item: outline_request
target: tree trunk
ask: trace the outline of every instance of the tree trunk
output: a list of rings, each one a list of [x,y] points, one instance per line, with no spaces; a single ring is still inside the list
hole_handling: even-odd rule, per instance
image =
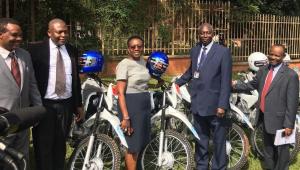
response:
[[[9,8],[9,0],[6,0],[6,15],[4,16],[9,17],[10,17]]]
[[[35,41],[36,37],[35,39],[36,32],[35,29],[36,31],[35,24],[35,0],[30,0],[30,14],[31,30],[31,35],[30,39],[31,41]]]
[[[3,17],[2,12],[3,11],[2,0],[0,0],[0,17]]]
[[[17,13],[17,0],[14,0],[13,3],[13,15],[14,17]]]

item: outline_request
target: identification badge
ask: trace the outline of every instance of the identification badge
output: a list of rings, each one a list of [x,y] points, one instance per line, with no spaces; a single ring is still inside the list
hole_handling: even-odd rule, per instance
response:
[[[195,78],[199,78],[199,74],[200,75],[198,71],[195,71],[193,77]]]

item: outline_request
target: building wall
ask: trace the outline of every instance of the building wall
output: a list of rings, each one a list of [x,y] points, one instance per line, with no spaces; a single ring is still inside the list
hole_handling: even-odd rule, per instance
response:
[[[169,66],[166,73],[167,75],[171,75],[172,76],[181,74],[185,72],[188,67],[190,63],[190,60],[188,56],[175,56],[169,58]],[[103,76],[114,76],[115,74],[115,69],[117,65],[121,60],[121,58],[113,58],[115,59],[110,59],[105,61],[105,66],[103,72],[100,74]],[[248,63],[246,62],[234,62],[233,65],[233,72],[237,72],[246,71],[248,70]],[[300,60],[294,60],[290,63],[290,67],[299,72],[300,68]]]

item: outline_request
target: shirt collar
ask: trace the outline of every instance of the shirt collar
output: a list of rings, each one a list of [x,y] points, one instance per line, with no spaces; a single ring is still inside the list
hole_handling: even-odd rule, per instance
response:
[[[1,55],[4,59],[5,61],[7,59],[9,54],[11,51],[9,51],[6,49],[2,47],[0,47],[0,53]],[[13,51],[14,51],[14,50],[13,49]]]
[[[208,52],[211,48],[213,44],[213,41],[212,41],[206,46],[202,45],[201,49],[203,49],[203,47],[206,47],[208,49],[206,51]]]
[[[49,38],[49,46],[51,50],[56,49],[57,49],[57,45],[50,39],[52,38]],[[65,45],[61,45],[60,48],[65,49]]]
[[[272,66],[274,70],[278,70],[283,64],[284,63],[279,63],[277,64],[274,66],[273,66],[269,64],[268,68],[270,69]]]

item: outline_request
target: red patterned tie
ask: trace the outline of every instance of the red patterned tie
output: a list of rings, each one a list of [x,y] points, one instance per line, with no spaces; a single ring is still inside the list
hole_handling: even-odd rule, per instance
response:
[[[265,97],[268,91],[272,81],[273,73],[274,68],[272,67],[271,67],[267,75],[266,80],[264,85],[263,90],[261,94],[260,108],[263,113],[265,112]]]
[[[11,72],[18,86],[21,87],[21,76],[19,66],[17,59],[15,55],[15,52],[11,52],[9,55],[9,56],[11,59]]]

